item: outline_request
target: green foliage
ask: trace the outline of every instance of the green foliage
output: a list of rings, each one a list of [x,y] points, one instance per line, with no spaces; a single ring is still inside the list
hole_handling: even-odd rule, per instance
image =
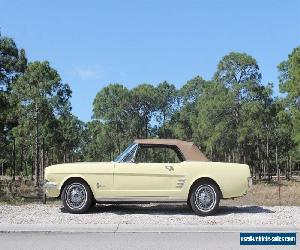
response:
[[[278,68],[280,75],[279,77],[280,89],[281,92],[286,94],[284,101],[287,108],[287,111],[291,117],[291,121],[292,125],[291,129],[292,131],[292,139],[295,144],[295,146],[291,153],[295,157],[300,161],[300,100],[300,47],[296,47],[288,57],[288,59],[279,64]]]
[[[300,95],[300,83],[299,85],[300,79],[300,47],[296,47],[288,57],[288,60],[283,62],[279,64],[278,68],[280,73],[279,79],[280,85],[280,89],[282,93],[287,93],[288,97],[292,99],[294,98],[297,99]]]
[[[157,117],[157,120],[163,124],[165,122],[171,118],[173,114],[177,107],[178,100],[176,87],[172,84],[171,84],[166,81],[165,81],[157,85],[155,92],[157,93],[157,100],[152,100],[157,103],[157,108],[160,113]]]
[[[119,84],[111,84],[101,90],[97,95],[93,103],[93,110],[94,114],[93,117],[99,120],[103,125],[103,129],[109,129],[109,131],[102,131],[103,133],[109,135],[110,139],[115,145],[115,151],[120,154],[121,147],[125,147],[124,143],[129,135],[125,132],[127,131],[129,125],[128,116],[128,106],[130,95],[128,89]]]
[[[198,76],[197,76],[191,80],[187,81],[187,83],[180,89],[179,93],[183,103],[185,105],[189,103],[190,103],[194,104],[202,93],[203,89],[204,85],[205,87],[206,82],[202,77]]]
[[[3,164],[4,167],[9,167],[11,160],[11,150],[10,135],[13,127],[17,125],[17,118],[13,115],[17,107],[12,101],[11,94],[11,83],[22,73],[23,73],[26,67],[27,61],[24,49],[18,49],[13,39],[6,37],[2,37],[0,33],[0,160]]]
[[[283,98],[273,97],[273,84],[262,84],[260,68],[254,58],[244,53],[232,52],[222,58],[218,64],[214,77],[209,81],[197,76],[186,82],[180,90],[166,80],[155,86],[151,84],[141,84],[130,90],[118,83],[110,84],[98,92],[93,103],[93,119],[85,124],[72,114],[69,99],[72,93],[69,85],[63,83],[59,74],[48,62],[37,61],[28,63],[23,49],[18,49],[13,39],[0,36],[0,165],[4,167],[4,172],[13,175],[33,176],[35,180],[42,178],[44,168],[49,165],[63,162],[86,161],[111,161],[135,138],[145,138],[152,137],[181,139],[195,142],[207,155],[211,160],[220,161],[249,163],[254,173],[265,174],[272,171],[278,166],[286,171],[296,168],[300,161],[300,47],[294,49],[287,59],[278,65],[280,90],[285,94]],[[150,156],[157,161],[174,161],[175,157],[171,152],[158,153],[151,150],[141,158]]]
[[[18,73],[24,72],[25,68],[26,68],[27,60],[25,55],[25,51],[22,49],[19,50],[16,45],[13,39],[6,37],[2,37],[0,33],[0,86],[3,85],[9,90],[10,85],[11,81],[15,78]]]
[[[215,74],[214,79],[219,82],[223,83],[227,88],[232,89],[240,94],[245,94],[243,90],[245,89],[251,89],[256,87],[260,83],[261,79],[261,75],[258,64],[255,59],[244,53],[232,52],[222,58],[218,65],[217,71]],[[242,93],[238,92],[242,91]]]
[[[169,148],[149,147],[142,147],[144,148],[140,148],[136,156],[136,162],[140,163],[138,162],[145,163],[143,162],[152,163],[177,163],[181,162],[177,154],[174,150],[174,149]]]
[[[118,153],[116,151],[116,147],[112,137],[114,135],[111,131],[109,125],[104,124],[97,120],[92,121],[87,123],[86,129],[84,132],[85,137],[84,138],[84,143],[83,150],[84,160],[89,161],[111,161]]]
[[[63,111],[67,103],[71,93],[69,86],[65,84],[62,84],[60,77],[57,71],[50,66],[49,62],[40,62],[36,61],[36,62],[29,63],[23,75],[21,75],[13,85],[13,90],[16,97],[20,102],[21,100],[23,106],[30,110],[34,110],[34,105],[37,105],[39,109],[45,110],[48,109],[52,109],[52,111],[58,113]]]
[[[75,116],[68,112],[67,112],[58,118],[59,126],[59,131],[61,135],[61,141],[60,146],[63,150],[64,154],[64,162],[70,162],[82,160],[83,156],[82,155],[82,150],[81,145],[83,144],[84,134],[84,130],[85,126],[83,122],[81,121]],[[58,136],[53,135],[52,139],[57,137]]]
[[[94,118],[99,119],[105,122],[112,122],[117,123],[121,121],[125,114],[126,110],[126,104],[127,106],[129,92],[127,88],[121,85],[116,83],[117,84],[111,84],[104,88],[96,95],[93,105]]]
[[[130,129],[135,132],[133,133],[141,138],[143,137],[148,138],[150,128],[149,128],[152,117],[158,109],[159,102],[157,89],[153,86],[149,84],[142,84],[131,90],[130,111],[130,115],[133,119],[135,125]]]

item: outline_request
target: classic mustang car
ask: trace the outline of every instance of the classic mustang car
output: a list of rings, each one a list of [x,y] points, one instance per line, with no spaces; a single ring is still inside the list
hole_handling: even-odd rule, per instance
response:
[[[209,161],[193,143],[184,141],[169,139],[138,139],[132,144],[112,162],[83,162],[53,165],[46,168],[45,173],[45,192],[48,197],[60,197],[66,210],[72,213],[83,213],[97,203],[149,203],[186,202],[196,214],[202,216],[214,214],[218,207],[220,199],[235,198],[245,194],[252,183],[249,166],[244,164],[213,162]]]

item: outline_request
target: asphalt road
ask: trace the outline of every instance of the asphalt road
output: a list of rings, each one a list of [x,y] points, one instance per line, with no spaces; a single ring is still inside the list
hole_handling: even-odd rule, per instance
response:
[[[95,249],[177,249],[227,249],[282,249],[282,246],[270,246],[272,247],[262,246],[252,247],[239,245],[239,232],[204,232],[174,233],[116,233],[87,233],[43,232],[11,232],[9,233],[0,233],[0,249],[7,250],[28,249],[32,250],[37,249]],[[293,246],[283,247],[286,249],[300,249],[299,245],[297,246]]]

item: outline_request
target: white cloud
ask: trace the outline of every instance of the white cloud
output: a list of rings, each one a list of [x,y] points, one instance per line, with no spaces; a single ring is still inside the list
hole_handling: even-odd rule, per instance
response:
[[[98,80],[102,78],[103,72],[101,68],[102,67],[97,66],[94,66],[90,67],[79,67],[75,69],[75,72],[77,76],[83,80]]]

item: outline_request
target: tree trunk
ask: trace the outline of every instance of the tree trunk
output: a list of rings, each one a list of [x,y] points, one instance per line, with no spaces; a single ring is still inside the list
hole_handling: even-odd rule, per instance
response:
[[[42,139],[41,152],[41,167],[40,176],[40,180],[43,180],[44,176],[44,138]]]
[[[122,153],[121,152],[121,149],[120,140],[118,136],[117,140],[117,144],[118,154]]]
[[[269,173],[269,138],[268,133],[267,131],[267,136],[266,149],[267,163],[265,168],[265,172],[266,170],[268,175]]]
[[[265,179],[267,175],[266,172],[266,162],[264,159],[263,163],[263,167],[264,177]]]
[[[39,155],[39,123],[38,110],[38,106],[36,102],[35,107],[35,116],[36,114],[35,128],[36,132],[35,137],[35,185],[36,187],[39,186],[40,182],[39,183],[40,176],[40,172]]]
[[[45,163],[45,167],[48,167],[49,165],[49,152],[47,148],[46,152],[45,156],[46,154]]]
[[[284,174],[287,179],[288,180],[289,180],[288,171],[288,165],[286,164],[285,163]]]
[[[25,176],[28,177],[28,169],[27,168],[28,164],[28,160],[26,157],[25,164]]]
[[[148,120],[146,117],[145,122],[145,137],[147,140],[148,136]]]
[[[32,143],[32,158],[31,173],[31,181],[35,180],[34,179],[35,166],[34,151],[35,151],[34,148],[34,143]]]
[[[51,158],[50,165],[53,165],[54,161],[54,149],[52,146],[51,151]]]
[[[278,147],[276,144],[275,151],[275,161],[277,174],[278,182],[280,181],[280,175],[278,161]]]
[[[292,159],[290,155],[289,158],[289,164],[290,174],[291,179],[292,177]]]
[[[261,166],[260,157],[260,150],[258,145],[257,148],[257,158],[258,162],[257,160],[258,163],[257,170],[259,170],[259,180],[260,178],[261,168],[260,164]],[[256,170],[255,172],[257,172]]]
[[[16,173],[16,147],[15,138],[13,138],[13,176],[12,180],[15,181]]]
[[[24,155],[24,146],[22,142],[21,145],[21,150],[20,163],[20,167],[19,171],[22,172],[23,171],[23,167]]]
[[[66,146],[64,146],[64,153],[63,158],[63,162],[66,163]]]
[[[72,159],[72,148],[73,147],[69,148],[68,152],[69,154],[69,162],[73,162]]]

